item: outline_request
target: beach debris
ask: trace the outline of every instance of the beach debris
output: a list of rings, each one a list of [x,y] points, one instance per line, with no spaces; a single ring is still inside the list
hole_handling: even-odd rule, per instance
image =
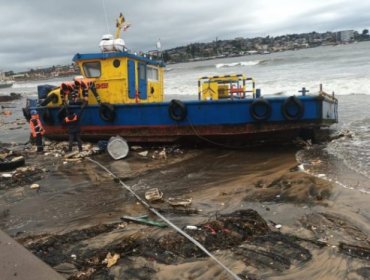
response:
[[[138,145],[134,146],[136,145],[130,147],[130,149],[134,151],[140,150],[143,148],[140,146],[136,146]]]
[[[12,101],[18,99],[20,99],[22,97],[21,93],[15,93],[13,92],[8,95],[1,95],[0,98],[0,102],[5,102]],[[5,105],[4,107],[6,107]]]
[[[76,254],[71,254],[71,258],[75,260],[77,259],[77,258]]]
[[[181,206],[185,207],[189,206],[192,202],[192,198],[181,198],[171,197],[167,199],[167,202],[172,206]]]
[[[80,271],[72,276],[75,277],[72,279],[92,279],[90,278],[96,271],[96,269],[91,267],[89,267],[89,268],[83,271]]]
[[[192,230],[198,230],[198,227],[196,226],[191,225],[187,225],[185,228],[185,229]]]
[[[57,272],[62,274],[68,277],[73,275],[74,273],[78,272],[76,266],[70,263],[61,263],[57,265],[52,268],[57,271]]]
[[[0,113],[5,116],[8,116],[12,115],[12,112],[7,110],[3,111]]]
[[[127,224],[127,223],[124,222],[117,225],[118,230],[119,229],[123,229],[126,228]]]
[[[12,162],[23,160],[24,160],[24,157],[22,156],[17,156],[19,157],[15,157],[10,160]]]
[[[109,139],[109,141],[107,147],[108,154],[115,160],[123,159],[124,158],[128,155],[129,151],[129,147],[126,141],[122,137],[118,136],[114,136]]]
[[[109,251],[106,257],[102,262],[102,264],[106,264],[107,266],[107,268],[109,268],[116,264],[120,257],[120,255],[116,253],[112,254]]]
[[[361,246],[349,244],[343,243],[345,242],[340,242],[338,247],[340,252],[350,256],[355,257],[362,259],[370,260],[370,247],[368,246]]]
[[[16,154],[11,151],[10,151],[2,154],[1,153],[0,160],[0,170],[2,171],[6,171],[13,170],[25,164],[25,158]]]
[[[64,158],[71,158],[79,154],[81,152],[77,151],[74,151],[70,152],[64,155]]]
[[[4,173],[0,175],[2,176],[0,177],[5,178],[12,178],[13,174],[9,173]]]
[[[157,189],[159,188],[153,188],[145,192],[145,196],[146,200],[150,201],[151,202],[161,200],[163,196],[163,194],[162,192]]]
[[[167,224],[160,222],[148,219],[148,216],[146,215],[137,217],[126,216],[122,216],[121,219],[125,221],[129,221],[143,224],[160,227],[161,228],[167,227]]]
[[[164,148],[160,151],[155,151],[152,156],[153,159],[167,159],[167,155],[166,148]]]
[[[149,152],[148,151],[144,151],[137,154],[141,156],[143,157],[147,157]]]
[[[277,224],[276,223],[275,228],[278,229],[282,228],[282,225],[281,224]]]
[[[39,189],[40,187],[40,185],[35,183],[31,185],[30,188],[33,189]]]
[[[167,159],[167,155],[166,150],[164,147],[163,150],[159,152],[158,156],[160,160],[161,159]]]

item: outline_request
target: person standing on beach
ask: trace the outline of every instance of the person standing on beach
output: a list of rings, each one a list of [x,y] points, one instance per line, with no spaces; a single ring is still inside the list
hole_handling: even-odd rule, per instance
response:
[[[80,125],[80,119],[86,105],[86,102],[84,102],[81,107],[81,111],[77,114],[67,110],[67,116],[65,117],[64,121],[67,127],[67,129],[69,140],[69,147],[68,151],[71,152],[72,150],[74,140],[75,141],[77,141],[79,150],[81,153],[82,149],[82,143],[80,135],[80,130],[81,132]]]
[[[45,131],[43,127],[39,118],[39,116],[36,110],[32,110],[31,113],[30,126],[31,132],[31,136],[35,141],[35,143],[37,147],[37,152],[43,152],[43,145],[42,136],[44,135]]]

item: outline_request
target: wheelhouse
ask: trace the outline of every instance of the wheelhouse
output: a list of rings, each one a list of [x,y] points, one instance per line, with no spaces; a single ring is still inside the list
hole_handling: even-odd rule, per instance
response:
[[[93,81],[98,92],[102,102],[107,102],[113,104],[148,103],[162,102],[164,99],[164,88],[163,84],[164,68],[164,64],[145,57],[138,56],[124,52],[113,52],[111,53],[81,54],[76,54],[72,60],[77,63],[84,78]],[[97,102],[93,95],[89,95],[89,104],[96,104]]]

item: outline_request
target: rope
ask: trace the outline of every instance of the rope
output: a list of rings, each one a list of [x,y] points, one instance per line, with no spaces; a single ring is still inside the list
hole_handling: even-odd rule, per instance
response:
[[[155,209],[151,207],[151,206],[132,190],[129,186],[124,183],[113,173],[107,168],[98,162],[87,157],[86,159],[93,163],[97,165],[104,170],[114,178],[114,179],[118,180],[121,185],[132,194],[149,210],[156,215],[170,226],[189,240],[199,248],[206,254],[211,258],[218,264],[235,279],[238,280],[242,280],[236,274],[227,267],[213,255],[201,244],[166,218],[162,215]]]
[[[229,145],[218,142],[213,141],[203,136],[201,136],[193,125],[189,117],[187,116],[186,118],[192,129],[197,137],[209,143],[223,148],[230,149],[244,149],[248,147],[250,147],[250,145],[240,145],[238,146],[234,145]]]

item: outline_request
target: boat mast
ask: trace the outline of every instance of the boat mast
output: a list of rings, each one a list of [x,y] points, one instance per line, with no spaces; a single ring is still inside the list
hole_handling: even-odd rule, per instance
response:
[[[123,27],[123,31],[126,31],[130,26],[130,24],[129,23],[125,23],[125,19],[122,13],[120,13],[120,15],[116,22],[116,26],[115,39],[119,39],[120,37],[121,30]]]

